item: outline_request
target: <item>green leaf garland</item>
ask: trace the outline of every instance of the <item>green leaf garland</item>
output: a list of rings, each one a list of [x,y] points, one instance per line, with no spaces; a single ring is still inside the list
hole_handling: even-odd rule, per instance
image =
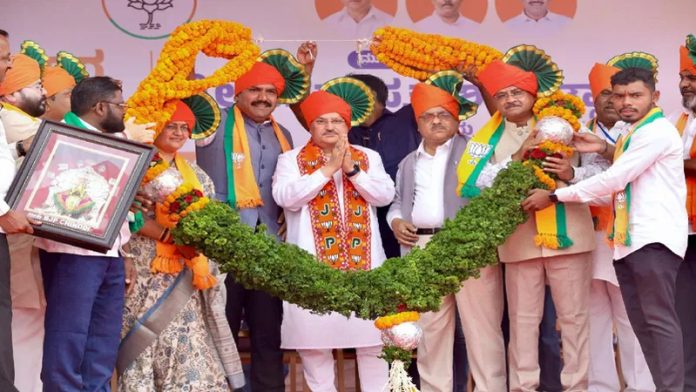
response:
[[[263,230],[257,232],[242,223],[237,212],[224,203],[212,202],[204,208],[183,218],[173,232],[176,243],[193,246],[209,257],[218,261],[223,271],[233,273],[236,280],[246,287],[265,291],[284,300],[321,314],[336,312],[349,316],[353,311],[358,317],[369,319],[395,313],[404,309],[422,312],[439,309],[442,296],[459,291],[462,281],[472,277],[478,277],[480,268],[497,263],[497,248],[528,217],[519,205],[530,189],[543,187],[528,167],[516,162],[499,173],[492,187],[485,190],[458,213],[454,219],[446,221],[443,230],[436,234],[424,249],[415,249],[404,257],[388,259],[378,268],[368,271],[341,272],[317,261],[314,256],[294,245],[278,242]]]

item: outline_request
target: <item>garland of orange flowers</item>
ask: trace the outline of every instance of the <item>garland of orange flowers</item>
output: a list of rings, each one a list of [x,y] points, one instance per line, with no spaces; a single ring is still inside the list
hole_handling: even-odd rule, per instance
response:
[[[157,153],[155,153],[148,169],[141,183],[143,185],[149,183],[157,177],[163,172],[170,166],[168,162],[161,158],[161,156]]]
[[[166,222],[162,222],[166,228],[174,228],[182,218],[193,212],[201,210],[204,207],[210,202],[209,198],[204,196],[201,192],[190,185],[185,184],[180,186],[165,199],[162,204],[162,211],[168,214],[166,218]],[[185,202],[184,205],[177,204],[179,199],[186,199],[187,197],[191,197],[191,202]]]
[[[134,117],[138,123],[156,122],[159,129],[170,119],[175,110],[175,103],[170,100],[186,98],[212,87],[223,85],[233,81],[249,70],[256,61],[260,52],[258,46],[253,43],[251,30],[243,25],[235,22],[212,20],[202,20],[181,25],[175,29],[161,51],[158,61],[150,73],[140,84],[136,92],[128,101],[127,118]],[[227,63],[212,74],[202,79],[194,80],[187,79],[194,69],[196,57],[200,51],[208,56],[229,59]]]
[[[420,317],[418,312],[412,311],[402,312],[390,315],[379,317],[375,320],[374,324],[378,329],[383,330],[388,329],[399,324],[407,322],[413,322],[418,321]]]
[[[492,61],[502,58],[502,53],[494,48],[457,38],[431,34],[419,33],[408,29],[388,26],[376,30],[373,35],[371,50],[378,60],[397,73],[423,81],[437,71],[453,69],[460,67],[474,66],[479,70]]]
[[[540,119],[547,116],[554,116],[562,118],[569,122],[575,131],[579,130],[581,125],[579,120],[585,112],[586,108],[582,100],[578,97],[559,90],[548,97],[539,98],[532,109],[536,117]]]

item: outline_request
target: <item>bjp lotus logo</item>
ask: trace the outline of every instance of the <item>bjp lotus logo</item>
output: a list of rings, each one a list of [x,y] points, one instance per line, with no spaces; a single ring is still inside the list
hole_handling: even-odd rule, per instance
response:
[[[133,37],[144,39],[159,39],[166,38],[178,26],[189,21],[193,18],[197,5],[197,0],[101,0],[104,11],[113,25],[123,32]]]

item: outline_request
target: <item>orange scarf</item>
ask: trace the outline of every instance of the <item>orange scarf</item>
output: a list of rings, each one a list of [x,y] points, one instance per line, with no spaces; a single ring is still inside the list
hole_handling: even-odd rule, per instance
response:
[[[369,206],[343,172],[343,211],[341,211],[338,197],[337,186],[333,177],[309,203],[312,228],[317,258],[333,268],[341,270],[369,270],[371,266],[371,226]],[[325,163],[325,159],[320,148],[310,141],[299,153],[297,159],[301,174],[311,174],[323,167]],[[350,146],[351,158],[359,164],[362,171],[368,171],[369,165],[366,154]]]
[[[151,272],[156,273],[179,274],[185,265],[193,272],[193,284],[196,289],[203,290],[213,287],[217,282],[215,277],[210,273],[208,260],[206,256],[200,254],[190,259],[186,258],[178,252],[176,245],[156,240],[156,255],[151,264]],[[183,185],[189,185],[202,191],[203,189],[192,167],[178,153],[174,159],[177,170],[180,172],[184,180]],[[169,217],[170,213],[166,207],[161,203],[156,203],[155,208],[155,218],[158,224],[166,228],[172,228],[177,225]]]
[[[696,225],[696,177],[692,176],[686,176],[687,194],[687,199],[686,204],[689,221],[694,225]],[[682,136],[687,124],[689,115],[686,113],[682,113],[676,122],[675,126],[679,132],[680,136]],[[690,159],[696,159],[696,138],[694,138],[689,150],[689,155]]]

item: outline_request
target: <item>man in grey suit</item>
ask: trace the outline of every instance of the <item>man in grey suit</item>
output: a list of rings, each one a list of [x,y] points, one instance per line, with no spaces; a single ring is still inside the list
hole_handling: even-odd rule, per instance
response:
[[[466,139],[457,133],[462,106],[458,100],[449,93],[435,86],[420,83],[414,88],[411,99],[422,141],[417,150],[407,155],[401,163],[396,178],[396,196],[387,216],[387,220],[402,248],[402,255],[415,246],[424,246],[443,224],[446,218],[452,218],[465,203],[456,193],[457,179],[456,169],[466,146]],[[458,309],[467,345],[469,364],[478,390],[489,391],[506,391],[505,354],[501,325],[503,309],[502,292],[492,296],[490,288],[503,287],[489,282],[502,280],[500,265],[482,268],[480,278],[467,280],[458,293],[444,297],[439,311],[424,313],[419,323],[424,331],[418,350],[418,366],[422,391],[451,391],[453,387],[453,344],[456,314]],[[468,317],[461,317],[465,311]]]
[[[284,75],[272,66],[258,61],[248,72],[235,81],[235,105],[223,111],[219,129],[211,136],[196,142],[197,163],[213,180],[216,192],[215,197],[237,209],[244,224],[255,228],[264,225],[269,233],[280,239],[284,236],[285,226],[281,208],[274,201],[271,191],[272,176],[275,170],[278,156],[292,148],[292,139],[287,129],[274,121],[272,114],[284,92],[285,82]],[[280,329],[282,320],[282,301],[262,291],[246,289],[229,274],[226,280],[227,292],[227,319],[237,341],[242,319],[248,324],[251,344],[251,390],[255,392],[281,392],[285,391]],[[317,47],[310,43],[303,43],[298,51],[298,58],[310,74]]]

